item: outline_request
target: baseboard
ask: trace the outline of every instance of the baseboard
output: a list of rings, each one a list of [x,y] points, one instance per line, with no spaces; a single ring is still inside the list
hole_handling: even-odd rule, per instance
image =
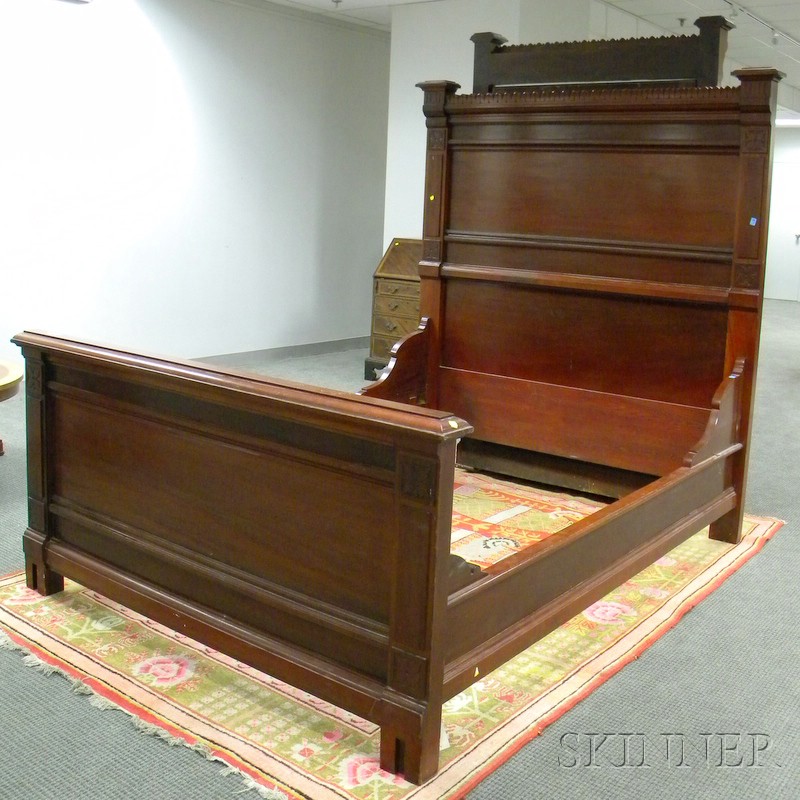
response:
[[[286,359],[329,354],[359,349],[368,349],[370,340],[368,337],[355,337],[346,339],[289,346],[196,358],[193,360],[223,366],[234,366],[240,368],[246,368],[250,366],[262,366],[267,363]]]

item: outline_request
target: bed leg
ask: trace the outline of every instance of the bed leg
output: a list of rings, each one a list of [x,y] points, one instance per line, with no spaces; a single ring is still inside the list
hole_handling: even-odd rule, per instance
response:
[[[64,591],[64,577],[47,566],[45,558],[44,547],[45,537],[39,532],[29,528],[25,533],[23,539],[23,545],[25,554],[26,576],[26,583],[29,588],[45,596]]]
[[[736,507],[709,525],[709,538],[713,540],[736,544],[741,540],[742,532],[743,510],[739,504]]]
[[[401,732],[394,726],[382,726],[380,738],[380,767],[389,772],[400,774],[408,781],[415,784],[421,784],[435,775],[438,770],[440,729],[438,722],[433,735],[410,736]]]
[[[43,564],[26,559],[26,583],[29,588],[35,590],[40,594],[46,596],[63,591],[64,587],[64,580],[63,576],[49,569]]]

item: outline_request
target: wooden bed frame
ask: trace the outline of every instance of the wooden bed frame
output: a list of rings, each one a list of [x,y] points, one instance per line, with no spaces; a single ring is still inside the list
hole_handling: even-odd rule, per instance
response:
[[[438,770],[441,704],[708,524],[712,537],[733,542],[740,536],[765,256],[772,128],[778,72],[739,71],[739,88],[670,88],[462,95],[451,82],[423,83],[428,131],[421,327],[395,347],[389,372],[358,396],[31,333],[15,337],[26,357],[30,516],[24,540],[28,585],[44,594],[60,591],[66,575],[167,625],[381,725],[381,765],[419,783]],[[557,536],[482,571],[449,553],[456,458],[477,467],[620,498]]]

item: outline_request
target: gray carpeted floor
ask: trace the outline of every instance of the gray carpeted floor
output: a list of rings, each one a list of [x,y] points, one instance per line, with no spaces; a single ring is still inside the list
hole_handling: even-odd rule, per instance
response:
[[[795,800],[800,784],[800,638],[796,619],[800,605],[796,574],[800,563],[798,467],[800,460],[800,304],[770,300],[766,303],[747,504],[749,513],[782,517],[788,524],[765,549],[639,658],[530,743],[469,795],[473,800],[506,799],[624,800],[643,797],[724,799],[760,797]],[[20,654],[0,649],[0,797],[4,800],[162,800],[209,800],[233,796],[243,788],[238,776],[221,774],[221,767],[192,752],[138,732],[124,713],[98,710],[59,676],[47,677],[23,664]],[[0,575],[23,568],[20,544],[25,518],[23,405],[19,396],[0,405],[0,430],[7,452],[0,460]],[[270,362],[269,372],[284,377],[348,390],[363,384],[363,350]]]

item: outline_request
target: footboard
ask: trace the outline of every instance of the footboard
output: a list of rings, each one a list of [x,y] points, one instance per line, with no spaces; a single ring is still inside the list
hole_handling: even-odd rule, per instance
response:
[[[29,586],[45,594],[61,590],[65,575],[222,651],[382,725],[383,765],[417,781],[436,771],[443,677],[442,628],[447,598],[447,571],[456,441],[472,429],[453,415],[303,386],[269,381],[27,333],[15,339],[26,355],[30,518],[24,541]]]

